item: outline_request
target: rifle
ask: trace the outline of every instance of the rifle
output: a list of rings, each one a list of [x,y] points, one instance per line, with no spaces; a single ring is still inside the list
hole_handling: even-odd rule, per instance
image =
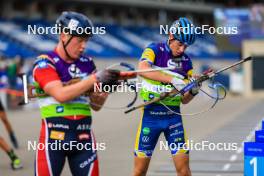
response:
[[[160,97],[153,98],[152,100],[145,102],[137,106],[131,108],[125,111],[126,114],[143,107],[157,102],[162,100],[166,98],[166,97],[175,96],[180,94],[183,95],[187,92],[189,91],[195,86],[216,76],[220,73],[225,71],[236,66],[248,61],[252,60],[252,56],[245,58],[240,61],[234,63],[229,66],[223,68],[217,71],[210,71],[206,73],[203,74],[194,81],[190,83],[180,90],[174,89],[169,92],[165,92],[160,95]]]
[[[120,71],[118,80],[121,82],[130,79],[136,78],[137,74],[140,73],[157,71],[168,70],[172,70],[176,68],[172,67],[158,68],[151,69],[139,70],[135,70],[134,67],[127,63],[123,62],[117,64],[115,64],[107,68],[108,69],[110,69],[115,66],[119,65],[123,67],[125,67],[129,69],[129,71]],[[48,96],[45,92],[41,93],[38,93],[35,91],[36,89],[35,85],[31,84],[28,84],[27,78],[26,74],[22,74],[23,87],[24,93],[24,102],[19,104],[22,104],[20,105],[26,104],[28,103],[30,99],[36,98],[39,97]],[[81,78],[74,78],[72,79],[66,83],[64,83],[64,86],[74,84],[82,80]],[[86,92],[82,95],[88,96],[91,92],[91,90]],[[133,102],[136,101],[135,99]],[[128,106],[129,107],[133,105]]]

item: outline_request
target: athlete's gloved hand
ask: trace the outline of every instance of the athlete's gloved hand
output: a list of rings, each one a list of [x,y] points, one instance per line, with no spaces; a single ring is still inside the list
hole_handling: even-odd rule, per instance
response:
[[[104,85],[116,85],[118,84],[118,80],[120,73],[120,71],[118,70],[105,69],[100,71],[99,71],[95,73],[95,76],[98,82],[102,83]]]
[[[171,80],[171,84],[179,91],[186,86],[186,84],[182,79],[178,78],[175,78],[175,77]]]
[[[198,94],[200,89],[202,85],[202,83],[196,83],[192,89],[191,88],[190,93],[192,96],[196,96]],[[190,83],[195,81],[197,79],[193,78],[190,78]]]

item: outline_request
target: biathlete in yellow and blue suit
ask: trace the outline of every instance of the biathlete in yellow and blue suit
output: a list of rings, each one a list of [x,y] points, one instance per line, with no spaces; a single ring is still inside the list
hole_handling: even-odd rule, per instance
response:
[[[154,103],[144,107],[137,134],[135,145],[135,158],[134,175],[139,176],[146,175],[151,157],[160,135],[163,132],[169,147],[173,143],[178,147],[171,148],[171,152],[178,175],[190,176],[191,174],[189,166],[189,151],[183,148],[183,144],[185,144],[187,140],[181,115],[172,113],[172,111],[180,113],[180,107],[181,103],[186,104],[192,100],[194,96],[198,94],[199,88],[199,84],[190,91],[184,94],[184,96],[179,95],[173,97],[169,97],[157,103]],[[196,37],[194,31],[194,26],[192,22],[186,18],[180,18],[171,25],[170,31],[174,31],[174,33],[170,32],[167,41],[159,43],[153,43],[145,48],[139,62],[139,69],[147,69],[155,67],[165,67],[174,66],[175,70],[165,71],[158,71],[145,73],[141,73],[142,81],[142,88],[140,94],[141,98],[145,101],[149,101],[155,97],[159,97],[161,93],[165,90],[169,91],[175,88],[179,90],[183,88],[192,76],[193,68],[191,59],[184,53],[185,49],[190,45],[194,43]]]

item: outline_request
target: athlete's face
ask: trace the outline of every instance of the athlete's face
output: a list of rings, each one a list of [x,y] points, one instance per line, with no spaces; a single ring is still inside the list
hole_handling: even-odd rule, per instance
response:
[[[169,39],[170,41],[169,46],[172,52],[173,56],[178,56],[184,53],[184,52],[187,47],[187,46],[180,42],[181,41],[175,40],[170,40],[173,39],[173,35],[171,34],[169,35]]]
[[[69,54],[71,58],[76,59],[78,59],[84,51],[88,40],[90,38],[86,37],[78,37],[74,36],[69,43],[66,48],[68,53]],[[61,39],[63,40],[65,44],[67,43],[71,36],[69,35],[64,35],[64,38]]]

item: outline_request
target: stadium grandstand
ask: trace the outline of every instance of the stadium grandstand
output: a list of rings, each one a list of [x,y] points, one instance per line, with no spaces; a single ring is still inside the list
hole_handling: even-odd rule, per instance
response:
[[[166,35],[160,35],[161,30],[159,25],[169,24],[179,16],[187,16],[194,20],[195,24],[206,24],[211,26],[215,25],[214,15],[215,9],[223,7],[248,7],[252,2],[247,0],[241,1],[208,1],[198,0],[196,1],[142,0],[129,1],[125,0],[121,1],[117,0],[97,0],[91,1],[78,0],[74,1],[26,1],[1,1],[2,8],[0,22],[0,47],[1,55],[8,57],[13,57],[20,54],[23,58],[32,58],[41,52],[53,49],[57,39],[55,35],[42,34],[36,35],[29,35],[29,25],[46,27],[54,25],[55,19],[62,10],[70,10],[82,12],[86,14],[92,19],[96,26],[103,26],[107,29],[105,35],[96,35],[89,43],[89,47],[86,52],[93,56],[104,58],[114,58],[118,57],[133,58],[138,58],[143,48],[152,41],[158,41],[166,39]],[[240,51],[220,51],[217,45],[216,35],[205,34],[199,35],[196,44],[187,51],[193,57],[202,59],[205,58],[238,58],[240,55]]]

